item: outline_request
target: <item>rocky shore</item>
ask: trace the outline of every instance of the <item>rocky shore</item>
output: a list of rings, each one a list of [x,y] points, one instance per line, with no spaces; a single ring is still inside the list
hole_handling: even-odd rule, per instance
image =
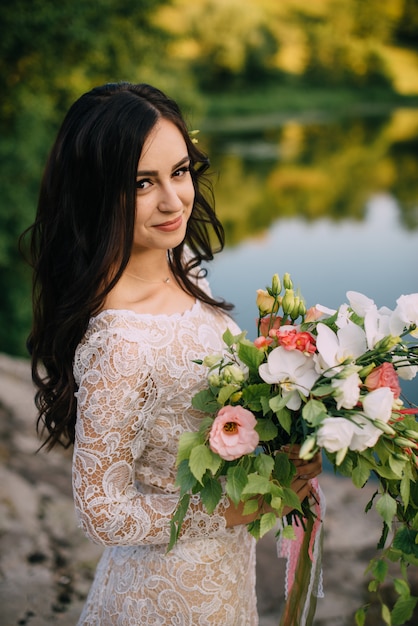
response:
[[[0,354],[0,625],[5,626],[46,626],[50,624],[75,626],[92,579],[101,548],[90,543],[77,529],[73,512],[70,475],[71,454],[60,450],[36,453],[38,442],[35,435],[35,410],[28,362]],[[363,572],[372,556],[381,531],[380,521],[374,512],[364,515],[364,508],[374,488],[368,486],[362,490],[355,489],[349,481],[323,473],[321,484],[327,500],[324,553],[324,582],[325,598],[318,601],[315,626],[354,626],[354,611],[367,601],[367,580]],[[284,561],[276,559],[273,535],[269,535],[258,543],[257,590],[261,626],[277,626],[283,596],[283,579]],[[377,616],[372,624],[384,624]]]

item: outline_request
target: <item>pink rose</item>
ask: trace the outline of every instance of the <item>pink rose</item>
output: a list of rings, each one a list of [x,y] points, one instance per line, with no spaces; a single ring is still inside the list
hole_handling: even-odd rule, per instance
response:
[[[246,454],[253,452],[259,442],[259,437],[254,428],[257,422],[255,416],[249,411],[240,406],[233,406],[227,405],[220,409],[211,429],[209,437],[209,444],[212,451],[218,454],[223,459],[229,461],[236,459]]]
[[[394,367],[390,362],[384,362],[383,364],[375,368],[365,379],[365,385],[369,391],[371,391],[383,387],[388,387],[393,392],[395,400],[400,397],[401,390],[398,376]]]

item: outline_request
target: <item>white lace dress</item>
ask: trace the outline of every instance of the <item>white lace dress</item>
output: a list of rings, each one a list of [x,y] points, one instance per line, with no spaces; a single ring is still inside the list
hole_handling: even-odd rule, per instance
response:
[[[172,551],[166,554],[170,519],[178,501],[175,484],[175,461],[179,436],[184,430],[197,430],[201,416],[191,408],[191,398],[205,383],[205,368],[192,362],[206,354],[221,351],[221,336],[228,325],[234,332],[238,329],[230,318],[197,301],[191,309],[182,314],[151,316],[128,311],[107,310],[92,319],[82,343],[77,348],[74,365],[75,378],[79,388],[77,395],[78,407],[73,465],[73,485],[76,511],[80,525],[91,540],[106,546],[79,623],[83,625],[108,626],[172,625],[181,626],[256,626],[258,622],[255,592],[255,543],[244,526],[226,529],[223,514],[227,501],[223,500],[212,515],[206,514],[195,495],[181,537]]]

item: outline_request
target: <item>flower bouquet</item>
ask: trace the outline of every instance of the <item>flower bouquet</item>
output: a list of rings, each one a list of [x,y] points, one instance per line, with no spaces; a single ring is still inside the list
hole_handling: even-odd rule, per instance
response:
[[[382,602],[382,616],[387,624],[403,624],[412,614],[418,598],[411,596],[406,571],[408,564],[418,565],[417,409],[404,406],[398,377],[411,380],[418,373],[418,346],[411,341],[418,336],[418,294],[400,296],[395,309],[378,308],[370,298],[356,292],[347,292],[348,302],[334,311],[318,305],[308,310],[301,295],[295,292],[289,273],[280,278],[276,273],[269,288],[257,291],[258,320],[256,340],[250,342],[245,331],[235,336],[228,329],[223,336],[225,347],[222,354],[206,355],[197,362],[207,368],[207,386],[194,396],[192,405],[205,414],[198,432],[184,432],[179,441],[177,483],[180,489],[180,502],[172,521],[170,550],[178,538],[191,494],[199,493],[203,504],[211,514],[225,493],[235,505],[244,502],[244,514],[259,512],[257,519],[248,525],[249,532],[257,539],[275,527],[281,541],[294,540],[299,532],[298,558],[281,623],[287,626],[312,623],[315,607],[312,581],[318,581],[318,524],[320,509],[314,501],[300,503],[291,485],[296,469],[287,454],[290,445],[300,445],[299,457],[309,459],[322,449],[336,472],[351,478],[355,486],[361,488],[371,479],[376,486],[376,491],[366,510],[374,506],[382,518],[383,532],[377,548],[382,551],[368,566],[372,576],[369,590],[378,592],[387,575],[389,561],[399,561],[403,577],[394,580],[399,598],[391,609]],[[360,608],[356,614],[357,625],[365,624],[366,608]],[[287,507],[294,511],[277,526],[277,522]]]

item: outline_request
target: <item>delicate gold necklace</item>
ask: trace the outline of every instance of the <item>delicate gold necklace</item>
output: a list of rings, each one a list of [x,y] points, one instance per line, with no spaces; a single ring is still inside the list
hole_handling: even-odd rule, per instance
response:
[[[170,282],[170,277],[166,277],[166,278],[155,281],[148,280],[125,271],[126,275],[127,275],[138,280],[151,284],[161,284],[161,282],[164,284],[169,284]]]

